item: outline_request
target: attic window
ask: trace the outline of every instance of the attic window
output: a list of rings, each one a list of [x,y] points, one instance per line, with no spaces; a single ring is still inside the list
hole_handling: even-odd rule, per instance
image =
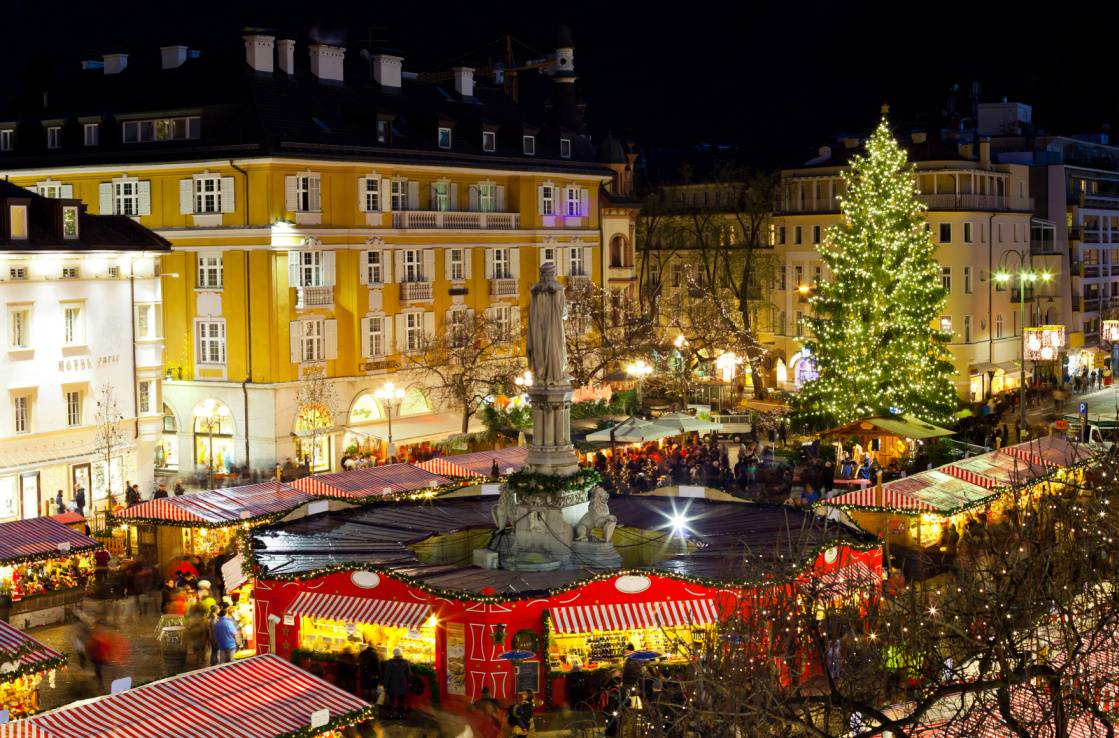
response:
[[[525,135],[523,138],[523,151],[524,155],[535,156],[535,136],[529,135]]]
[[[496,136],[494,131],[482,131],[482,147],[484,152],[495,152]]]
[[[446,127],[439,127],[437,137],[438,147],[441,149],[450,149],[452,146],[452,133],[450,128]]]
[[[565,138],[560,138],[560,154],[561,158],[571,158],[571,139]]]

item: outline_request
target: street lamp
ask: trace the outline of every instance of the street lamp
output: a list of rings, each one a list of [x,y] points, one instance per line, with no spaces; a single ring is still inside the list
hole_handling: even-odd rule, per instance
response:
[[[230,412],[227,407],[211,398],[208,398],[194,408],[193,414],[197,422],[201,422],[208,432],[208,489],[214,489],[214,464],[213,439],[215,426],[220,430],[222,422],[230,416]]]
[[[1017,254],[1019,261],[1019,269],[1014,274],[1018,277],[1020,296],[1020,317],[1019,324],[1022,330],[1020,375],[1019,390],[1020,412],[1020,424],[1023,432],[1026,428],[1025,364],[1026,345],[1025,304],[1025,287],[1027,283],[1048,282],[1052,279],[1051,273],[1042,271],[1035,271],[1027,267],[1021,252],[1007,252]],[[1006,284],[1011,280],[1012,272],[1004,270],[994,273],[994,279],[1001,284]]]
[[[388,437],[387,456],[391,459],[395,451],[393,444],[392,425],[392,413],[394,406],[398,404],[405,396],[405,391],[401,388],[396,386],[391,381],[385,383],[383,386],[375,390],[374,396],[386,406],[388,422]]]
[[[642,396],[641,391],[643,379],[649,376],[653,371],[653,367],[642,359],[638,360],[629,364],[626,368],[626,374],[636,380],[636,401],[639,410],[642,404]]]

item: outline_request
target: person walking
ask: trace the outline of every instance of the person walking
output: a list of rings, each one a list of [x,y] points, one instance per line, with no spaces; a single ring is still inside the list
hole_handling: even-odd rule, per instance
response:
[[[234,654],[239,645],[239,631],[237,626],[230,616],[232,611],[228,608],[221,610],[220,616],[214,624],[213,629],[214,641],[218,651],[218,663],[224,663],[232,662]]]
[[[406,699],[412,675],[410,665],[402,656],[401,648],[394,648],[393,657],[385,663],[384,672],[384,687],[389,700],[388,715],[402,718],[407,708]]]

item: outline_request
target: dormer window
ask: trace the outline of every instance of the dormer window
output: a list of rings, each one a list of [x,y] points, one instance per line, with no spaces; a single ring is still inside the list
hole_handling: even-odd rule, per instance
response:
[[[493,131],[482,131],[482,149],[486,152],[494,152],[496,147],[496,133]]]
[[[47,140],[47,149],[57,149],[61,148],[62,138],[62,126],[50,126],[46,128]]]
[[[446,127],[439,127],[438,130],[437,141],[439,149],[451,149],[452,145],[452,133],[450,128]]]
[[[523,151],[524,155],[535,156],[535,136],[529,135],[525,135],[523,138]]]
[[[78,207],[74,206],[64,206],[62,209],[62,229],[64,238],[69,239],[74,239],[78,237]]]
[[[571,158],[572,152],[572,145],[571,139],[565,138],[560,138],[560,157],[566,159]]]
[[[12,205],[10,208],[9,220],[10,218],[10,240],[26,240],[28,237],[28,222],[27,218],[28,212],[27,206],[23,205]]]

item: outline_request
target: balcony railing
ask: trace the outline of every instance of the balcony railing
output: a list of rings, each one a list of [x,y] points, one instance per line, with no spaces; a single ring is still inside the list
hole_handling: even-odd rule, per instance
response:
[[[490,293],[491,297],[506,297],[517,296],[518,292],[518,283],[516,278],[494,278],[490,280]]]
[[[297,288],[297,298],[296,309],[302,309],[316,307],[329,307],[333,305],[333,286],[306,286]]]
[[[412,302],[431,301],[433,297],[433,282],[402,282],[400,286],[401,288],[401,300],[405,302]]]
[[[417,211],[393,211],[393,227],[401,229],[446,229],[469,230],[514,230],[520,228],[520,214],[504,212],[435,211]]]

